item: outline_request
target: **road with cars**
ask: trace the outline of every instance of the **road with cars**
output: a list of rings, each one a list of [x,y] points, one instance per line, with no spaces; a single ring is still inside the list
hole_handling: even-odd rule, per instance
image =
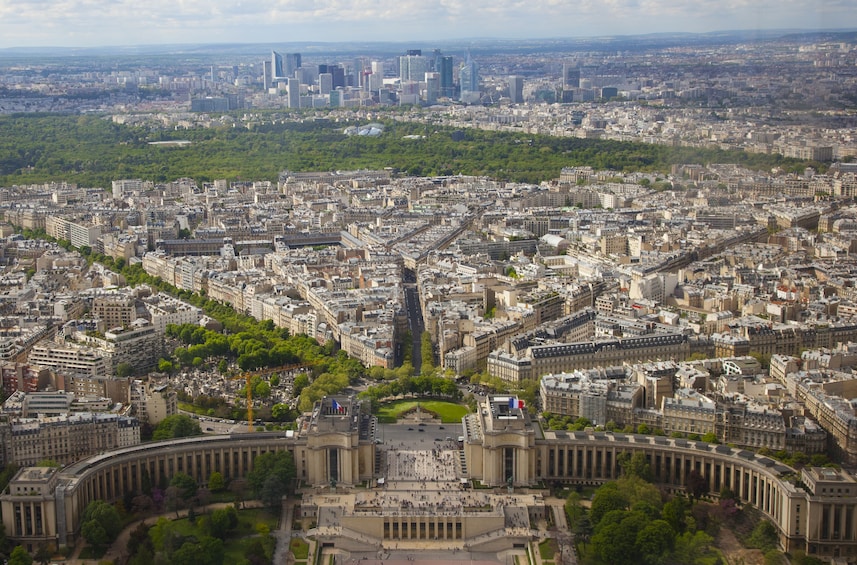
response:
[[[411,362],[417,373],[419,372],[421,364],[421,336],[424,330],[424,325],[419,297],[419,291],[415,276],[412,271],[406,271],[403,281],[403,288],[405,307],[408,320],[408,328],[413,339],[411,355]]]

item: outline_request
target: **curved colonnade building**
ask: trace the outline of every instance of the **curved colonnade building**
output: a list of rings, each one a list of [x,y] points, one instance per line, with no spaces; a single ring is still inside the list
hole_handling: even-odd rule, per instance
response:
[[[703,477],[709,492],[716,494],[724,487],[733,490],[744,503],[757,507],[777,526],[783,550],[803,550],[811,554],[852,558],[857,557],[857,481],[846,472],[825,468],[806,468],[800,472],[755,453],[725,446],[664,437],[598,432],[545,431],[532,421],[514,397],[494,396],[483,401],[478,411],[463,418],[463,452],[467,477],[491,486],[533,487],[539,483],[598,484],[618,478],[620,455],[643,453],[651,465],[656,483],[681,491],[694,471]],[[300,484],[324,488],[334,483],[343,489],[378,478],[376,420],[356,401],[346,398],[324,398],[295,433],[258,433],[188,438],[113,450],[63,468],[22,468],[0,498],[3,523],[10,538],[32,548],[45,541],[60,546],[73,544],[79,535],[82,511],[93,500],[114,501],[170,479],[177,471],[189,474],[202,485],[215,470],[228,479],[246,476],[252,469],[254,457],[266,452],[288,450],[293,454]],[[396,532],[407,522],[407,513],[397,508],[394,513],[382,511],[359,516],[366,526],[357,539],[343,540],[343,547],[381,547],[394,515]],[[467,540],[470,531],[483,538],[492,538],[491,548],[498,551],[501,538],[464,522],[461,532],[443,530],[444,537]],[[544,513],[536,496],[528,503],[530,516]],[[373,541],[371,532],[386,532]],[[324,541],[337,544],[335,535]],[[416,519],[414,528],[424,528]]]

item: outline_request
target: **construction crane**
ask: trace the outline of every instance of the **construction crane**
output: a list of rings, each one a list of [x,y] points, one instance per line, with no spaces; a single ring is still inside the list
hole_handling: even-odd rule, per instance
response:
[[[245,380],[247,417],[248,431],[254,431],[253,403],[252,394],[252,388],[251,383],[252,377],[266,375],[281,372],[286,372],[303,368],[307,368],[316,364],[316,362],[311,362],[307,363],[299,363],[281,366],[273,368],[269,368],[252,371],[248,371],[238,375],[229,378],[229,380],[237,380],[241,379]]]

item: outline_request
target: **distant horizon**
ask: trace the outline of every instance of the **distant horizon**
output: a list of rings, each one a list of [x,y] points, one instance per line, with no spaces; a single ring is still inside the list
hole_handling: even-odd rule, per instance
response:
[[[204,2],[192,0],[151,0],[145,3],[123,0],[0,0],[0,50],[156,47],[163,45],[231,45],[270,43],[386,43],[443,41],[540,40],[635,36],[666,33],[710,34],[725,30],[766,33],[773,30],[793,30],[800,33],[846,31],[857,29],[857,0],[731,0],[727,4],[688,0],[579,0],[572,4],[559,0],[532,0],[524,5],[517,0],[444,0],[440,2],[405,0],[211,0]]]
[[[351,51],[359,47],[374,48],[409,46],[416,48],[441,45],[445,46],[461,44],[496,48],[504,44],[514,45],[525,43],[555,43],[571,46],[578,44],[584,48],[594,48],[600,43],[607,44],[653,41],[659,39],[667,43],[669,39],[716,39],[721,36],[727,41],[769,40],[791,35],[838,34],[854,34],[857,41],[857,26],[848,28],[829,28],[825,29],[803,28],[737,29],[714,30],[705,32],[667,31],[645,33],[585,35],[547,37],[527,37],[513,38],[492,36],[433,38],[398,40],[347,40],[309,41],[295,40],[289,41],[215,42],[195,41],[168,43],[110,44],[85,46],[51,45],[33,45],[0,47],[0,57],[49,54],[60,57],[67,56],[93,55],[108,50],[122,50],[115,55],[142,54],[162,54],[192,52],[207,52],[218,48],[224,51],[247,51],[257,47],[275,50],[295,49],[304,52],[329,52],[329,48]]]

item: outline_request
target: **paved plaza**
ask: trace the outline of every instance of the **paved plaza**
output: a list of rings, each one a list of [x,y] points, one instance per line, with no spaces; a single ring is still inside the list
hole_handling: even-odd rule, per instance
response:
[[[462,469],[463,455],[458,439],[463,433],[461,424],[444,424],[416,421],[380,426],[377,446],[380,478],[370,489],[354,489],[344,492],[322,489],[304,501],[318,508],[318,523],[315,533],[322,539],[334,540],[335,549],[327,550],[337,564],[388,565],[422,564],[431,565],[460,561],[486,565],[514,562],[514,555],[523,554],[523,549],[509,549],[497,552],[481,551],[476,547],[488,547],[499,540],[513,539],[524,542],[542,535],[534,530],[528,509],[543,505],[540,495],[522,492],[510,493],[503,489],[472,489]],[[444,524],[457,522],[467,523],[460,531]],[[380,525],[369,526],[372,521]]]
[[[388,483],[403,481],[447,482],[457,482],[460,476],[459,469],[458,452],[449,449],[435,448],[429,451],[405,450],[392,449],[387,451],[385,476]]]

